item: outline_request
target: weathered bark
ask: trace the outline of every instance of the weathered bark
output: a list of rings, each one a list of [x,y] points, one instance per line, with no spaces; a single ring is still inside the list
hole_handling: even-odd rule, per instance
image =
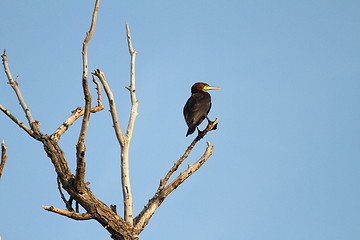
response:
[[[47,153],[53,164],[56,172],[61,182],[63,187],[68,193],[71,196],[96,220],[112,235],[113,239],[117,239],[132,240],[137,239],[138,233],[134,229],[134,228],[126,223],[123,218],[116,214],[104,203],[97,199],[88,187],[84,187],[83,192],[79,192],[75,184],[74,185],[75,176],[71,173],[63,152],[56,142],[46,135],[38,139],[43,143],[45,152]]]

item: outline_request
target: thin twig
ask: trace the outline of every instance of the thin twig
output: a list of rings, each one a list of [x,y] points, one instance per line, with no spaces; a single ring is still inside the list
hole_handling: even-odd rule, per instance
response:
[[[59,214],[73,219],[76,220],[86,220],[93,219],[93,216],[89,213],[79,213],[72,211],[60,209],[52,206],[42,206],[45,210]]]
[[[34,137],[34,132],[30,129],[22,122],[20,121],[14,116],[4,107],[0,104],[0,110],[6,114],[9,118],[21,128],[25,131],[32,137]]]
[[[3,51],[5,52],[1,55],[5,72],[7,76],[10,86],[12,87],[15,92],[21,106],[22,107],[30,126],[33,131],[35,130],[33,129],[38,127],[37,123],[36,126],[34,125],[35,121],[33,118],[31,113],[18,87],[18,82],[14,80],[13,80],[8,63],[6,52],[6,50]]]
[[[76,173],[75,180],[75,186],[79,192],[83,192],[85,188],[84,177],[85,179],[85,150],[86,152],[85,145],[85,140],[88,127],[90,114],[91,104],[91,96],[88,85],[88,65],[87,50],[89,41],[90,41],[95,29],[96,21],[100,0],[97,0],[95,4],[94,11],[93,10],[92,20],[89,32],[88,31],[84,40],[82,53],[83,57],[83,67],[82,84],[84,93],[85,103],[85,107],[83,119],[79,137],[78,142],[76,147],[77,163]]]
[[[199,133],[198,135],[193,141],[182,156],[180,158],[177,162],[175,162],[173,166],[169,171],[164,178],[160,180],[160,184],[158,188],[157,192],[160,192],[165,186],[167,182],[171,176],[178,168],[181,164],[188,156],[198,141],[202,139],[207,133],[215,128],[219,120],[217,117],[214,122],[209,122],[205,130]]]
[[[61,135],[67,131],[70,126],[79,118],[84,115],[85,111],[80,107],[79,107],[72,111],[72,112],[71,116],[65,121],[64,121],[62,125],[58,127],[58,128],[52,135],[52,139],[56,140],[54,141],[59,141]],[[99,82],[95,79],[93,75],[92,74],[93,80],[93,81],[96,85],[97,93],[98,97],[97,102],[97,106],[94,107],[90,109],[90,113],[95,113],[104,109],[102,102],[101,87]]]
[[[92,114],[93,113],[95,108],[96,108],[100,109],[96,111],[100,111],[100,110],[104,109],[104,107],[102,103],[101,85],[96,79],[94,75],[92,73],[92,79],[95,84],[96,84],[97,96],[98,96],[97,101],[97,105],[96,107],[91,109]]]
[[[201,158],[198,161],[191,165],[188,165],[188,168],[184,171],[169,184],[163,191],[164,191],[163,195],[168,195],[171,191],[175,189],[183,182],[193,173],[203,165],[207,159],[211,156],[213,152],[212,151],[214,147],[209,143],[211,142],[207,142],[207,147],[205,152]]]
[[[65,204],[65,205],[67,209],[67,210],[71,211],[75,211],[74,210],[72,207],[71,202],[66,200],[65,195],[63,193],[61,185],[61,181],[59,177],[57,177],[57,182],[58,188],[61,198]]]
[[[1,180],[3,170],[7,159],[9,157],[6,154],[7,146],[5,144],[4,140],[2,140],[1,145],[1,156],[0,171],[0,178]]]

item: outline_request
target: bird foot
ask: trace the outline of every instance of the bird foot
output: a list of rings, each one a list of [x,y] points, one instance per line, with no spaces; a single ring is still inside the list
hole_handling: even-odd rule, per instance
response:
[[[197,139],[200,140],[205,136],[205,135],[204,131],[202,131],[197,128],[198,132],[198,134]]]
[[[218,125],[218,123],[216,123],[211,130],[216,130]],[[212,125],[215,121],[210,121],[208,118],[208,125]]]

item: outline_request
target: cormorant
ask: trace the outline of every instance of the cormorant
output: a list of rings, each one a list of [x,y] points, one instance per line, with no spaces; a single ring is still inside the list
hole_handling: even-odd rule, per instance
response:
[[[206,118],[210,122],[209,118],[207,116],[210,110],[211,106],[211,98],[210,94],[205,91],[215,89],[221,89],[217,87],[212,87],[205,83],[199,82],[193,85],[191,89],[191,96],[186,103],[183,110],[184,117],[186,122],[188,126],[188,130],[186,136],[192,134],[195,130],[202,122]]]

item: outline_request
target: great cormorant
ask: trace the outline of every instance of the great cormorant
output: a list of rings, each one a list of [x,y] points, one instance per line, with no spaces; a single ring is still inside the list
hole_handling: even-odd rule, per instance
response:
[[[205,83],[199,82],[193,85],[191,89],[191,96],[186,103],[183,110],[184,117],[186,122],[188,126],[188,130],[186,136],[192,134],[195,130],[202,122],[206,117],[208,121],[210,121],[207,115],[209,113],[211,106],[211,97],[207,90],[216,89],[221,89],[217,87],[212,87]]]

